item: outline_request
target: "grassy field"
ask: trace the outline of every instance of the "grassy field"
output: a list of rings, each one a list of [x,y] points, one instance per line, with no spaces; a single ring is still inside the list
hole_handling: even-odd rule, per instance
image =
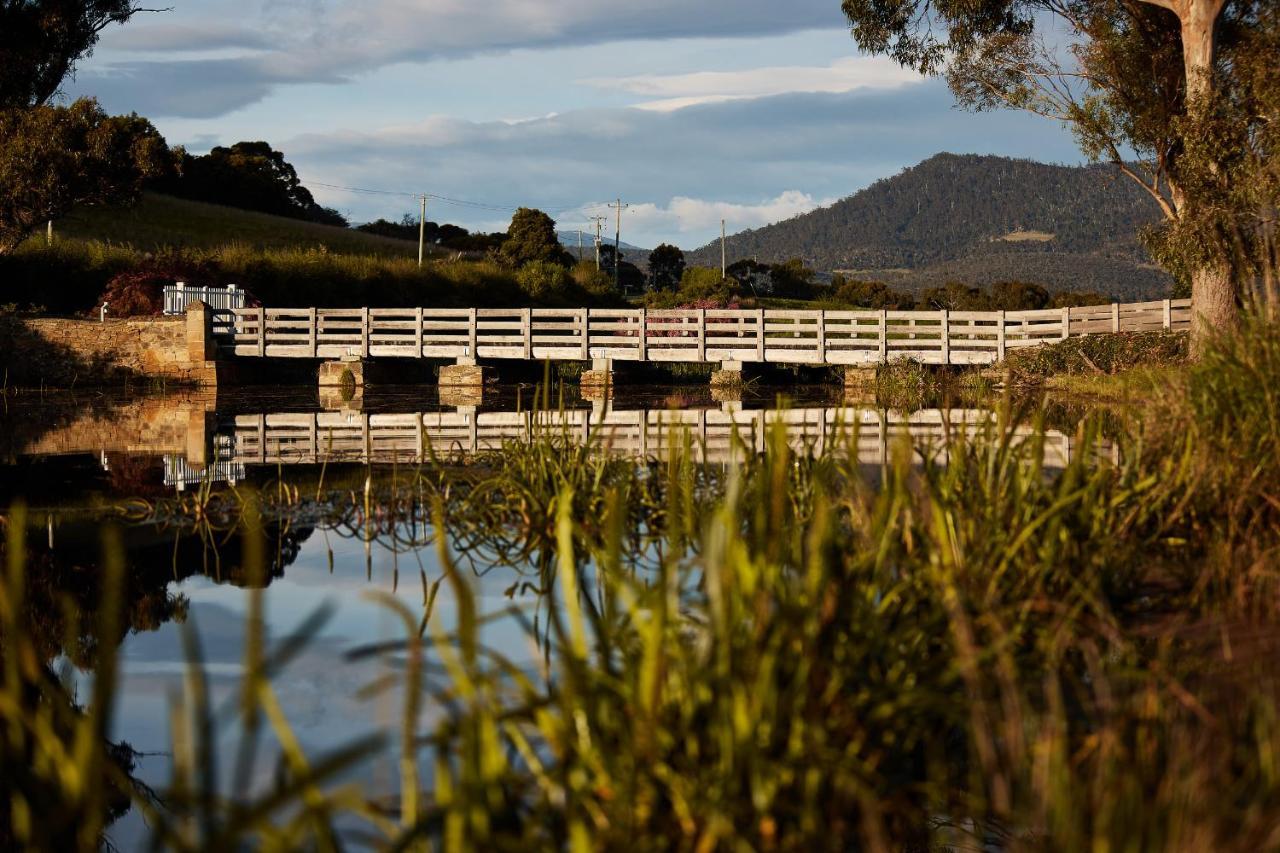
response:
[[[0,257],[0,309],[60,315],[84,315],[105,300],[115,305],[150,305],[154,300],[128,298],[128,288],[156,293],[163,284],[177,280],[199,285],[237,284],[265,304],[275,307],[311,306],[325,307],[482,306],[580,306],[618,303],[604,280],[588,265],[543,281],[535,270],[516,270],[487,259],[461,258],[452,252],[429,249],[426,265],[418,266],[416,243],[238,209],[149,194],[132,209],[86,209],[55,223],[55,241],[49,246],[43,234],[33,236],[16,251]]]
[[[55,223],[55,237],[127,245],[145,251],[172,249],[210,249],[233,244],[259,249],[313,248],[323,246],[330,252],[416,259],[418,246],[412,242],[367,234],[353,230],[148,193],[137,206],[130,208],[84,208]],[[39,235],[32,242],[43,242],[45,236]]]

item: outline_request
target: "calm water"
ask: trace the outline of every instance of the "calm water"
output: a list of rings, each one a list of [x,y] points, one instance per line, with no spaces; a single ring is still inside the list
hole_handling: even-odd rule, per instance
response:
[[[143,397],[82,395],[9,398],[0,420],[0,503],[24,502],[31,508],[33,573],[44,572],[51,612],[60,593],[70,592],[92,609],[92,579],[100,569],[100,528],[103,517],[117,518],[126,530],[131,628],[122,644],[122,687],[113,735],[143,754],[137,776],[158,787],[170,777],[170,710],[185,681],[184,626],[198,639],[216,705],[227,702],[239,681],[249,597],[236,543],[203,540],[189,524],[154,520],[156,505],[209,484],[272,486],[282,478],[309,490],[350,488],[353,499],[370,469],[383,486],[431,450],[451,454],[464,466],[469,454],[527,435],[536,420],[528,415],[532,388],[504,388],[482,399],[441,400],[434,392],[403,389],[355,401],[319,400],[311,388],[225,396],[184,395]],[[271,527],[271,575],[264,595],[266,623],[273,640],[285,637],[321,608],[330,616],[307,647],[273,683],[306,752],[315,755],[398,720],[400,699],[394,692],[370,696],[365,690],[394,664],[386,655],[352,655],[353,650],[403,638],[405,627],[377,595],[391,596],[421,614],[427,587],[443,576],[435,546],[426,546],[425,509],[399,521],[386,518],[375,504],[370,519],[357,506],[338,513],[314,507]],[[835,424],[860,423],[859,456],[868,467],[881,463],[894,436],[905,432],[926,443],[950,423],[977,423],[986,415],[964,410],[930,410],[905,416],[846,404],[832,388],[788,389],[786,405],[779,405],[779,389],[760,388],[739,399],[719,400],[696,388],[621,394],[609,403],[558,399],[556,410],[538,417],[583,441],[601,429],[610,452],[660,459],[672,440],[672,425],[689,430],[708,463],[728,465],[736,453],[748,452],[771,424],[781,422],[793,444],[820,450]],[[464,564],[487,617],[482,640],[522,664],[535,666],[540,651],[523,625],[538,623],[537,572],[532,566],[496,565],[491,553]],[[111,828],[111,838],[124,850],[136,846],[146,830],[135,810]],[[395,791],[396,771],[389,757],[362,770],[374,790]],[[440,586],[432,619],[447,630],[455,624],[454,602],[447,584]],[[1074,452],[1069,436],[1055,432],[1045,448],[1050,464]],[[89,669],[76,651],[65,649],[54,621],[46,642],[52,658],[62,653]],[[227,756],[238,732],[226,726]]]

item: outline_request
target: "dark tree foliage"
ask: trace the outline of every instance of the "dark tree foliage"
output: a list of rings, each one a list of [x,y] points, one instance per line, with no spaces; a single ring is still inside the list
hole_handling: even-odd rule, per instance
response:
[[[726,272],[727,276],[737,282],[744,293],[755,295],[766,294],[770,292],[772,287],[771,268],[768,264],[764,264],[752,259],[745,259],[734,262],[727,267]]]
[[[683,251],[673,245],[664,243],[655,248],[649,255],[649,271],[653,290],[673,290],[678,287],[684,274],[686,263]]]
[[[282,154],[263,141],[242,141],[230,147],[216,147],[206,156],[184,155],[180,168],[180,175],[156,185],[158,191],[188,199],[291,218],[344,227],[349,223],[336,211],[319,205]]]
[[[428,244],[459,252],[485,252],[499,249],[509,235],[501,232],[491,234],[473,233],[465,228],[451,224],[441,224],[429,220],[425,223],[424,238]],[[416,242],[419,238],[419,219],[412,214],[405,214],[398,223],[383,219],[357,226],[356,230],[371,234]]]
[[[73,73],[77,61],[89,55],[103,30],[112,23],[123,23],[142,10],[133,0],[0,0],[0,109],[43,105],[56,95],[67,76]]]
[[[881,281],[846,280],[843,276],[836,275],[833,280],[833,292],[832,301],[838,305],[876,310],[911,310],[917,305],[914,295],[891,289]]]
[[[573,256],[563,248],[559,241],[554,220],[543,211],[531,208],[519,208],[513,216],[506,240],[498,251],[502,261],[517,268],[531,262],[540,261],[558,264],[566,267],[573,266]]]
[[[1096,292],[1065,291],[1052,295],[1042,285],[1024,281],[1003,281],[985,289],[954,281],[928,289],[917,297],[911,293],[898,290],[878,281],[850,280],[838,275],[833,278],[832,293],[827,302],[836,306],[878,310],[935,310],[984,311],[1000,310],[1015,311],[1106,304],[1112,302],[1110,298]]]
[[[77,205],[124,204],[135,201],[148,181],[170,173],[174,164],[166,142],[149,122],[137,116],[108,116],[94,100],[82,99],[67,107],[41,106],[0,111],[0,256],[14,249],[37,227],[49,220],[61,218]]]
[[[794,258],[780,264],[773,266],[770,272],[771,291],[774,296],[788,298],[805,299],[812,298],[815,291],[813,270],[809,269],[802,260]]]
[[[624,256],[617,271],[618,286],[625,293],[630,293],[643,291],[646,285],[646,277],[644,272],[637,266],[626,260]],[[615,248],[612,244],[604,243],[600,247],[600,255],[601,271],[612,279],[614,275],[615,261],[618,255]]]

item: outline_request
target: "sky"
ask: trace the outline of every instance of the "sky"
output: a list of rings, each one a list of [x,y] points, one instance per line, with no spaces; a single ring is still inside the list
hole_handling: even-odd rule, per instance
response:
[[[718,235],[722,217],[731,233],[785,219],[846,196],[941,151],[994,154],[1073,164],[1081,158],[1068,132],[1050,120],[1009,112],[960,112],[942,81],[920,77],[885,58],[860,55],[835,0],[208,0],[174,0],[170,11],[143,15],[109,30],[66,88],[67,97],[96,96],[109,111],[145,114],[173,144],[197,153],[241,140],[265,140],[284,153],[319,201],[360,222],[418,212],[414,194],[430,193],[428,218],[483,230],[504,230],[515,206],[534,206],[549,212],[563,230],[592,229],[590,216],[613,215],[606,203],[621,197],[623,241],[647,247],[667,242],[694,249]]]

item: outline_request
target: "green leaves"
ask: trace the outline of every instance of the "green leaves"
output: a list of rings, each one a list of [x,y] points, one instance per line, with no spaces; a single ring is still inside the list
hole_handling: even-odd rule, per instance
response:
[[[39,224],[65,216],[75,205],[129,204],[138,198],[145,183],[174,168],[166,142],[149,122],[137,116],[108,116],[93,99],[81,99],[67,107],[0,108],[0,256],[16,248]]]

